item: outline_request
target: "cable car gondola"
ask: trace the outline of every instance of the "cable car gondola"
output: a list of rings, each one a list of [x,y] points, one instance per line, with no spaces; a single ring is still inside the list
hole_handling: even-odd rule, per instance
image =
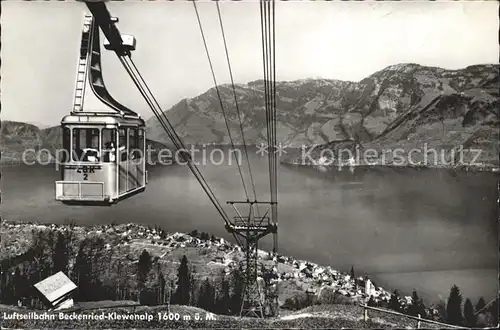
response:
[[[77,77],[72,111],[70,115],[64,117],[61,122],[63,146],[62,160],[60,159],[61,180],[55,182],[57,200],[67,204],[98,204],[109,205],[140,192],[144,191],[147,183],[147,174],[145,166],[146,129],[145,122],[141,116],[115,101],[107,91],[102,78],[100,55],[99,27],[92,15],[85,15],[77,71]],[[135,49],[135,39],[131,36],[123,36],[123,47],[130,51]],[[100,105],[96,108],[85,107],[83,102],[93,98]],[[105,41],[105,48],[110,45]]]

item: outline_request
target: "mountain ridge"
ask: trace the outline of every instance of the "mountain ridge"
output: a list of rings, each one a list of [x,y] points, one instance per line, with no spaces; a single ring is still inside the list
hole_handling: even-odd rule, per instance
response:
[[[480,162],[498,165],[498,146],[495,142],[500,122],[497,110],[500,105],[499,88],[499,64],[472,65],[463,69],[453,70],[424,66],[413,63],[403,63],[389,66],[357,82],[344,81],[332,79],[306,79],[276,82],[277,106],[277,140],[290,148],[317,145],[328,146],[329,142],[354,141],[365,148],[400,147],[410,149],[423,140],[434,147],[445,150],[452,150],[460,145],[479,146],[484,150]],[[182,100],[165,113],[186,144],[200,144],[204,143],[231,144],[215,87],[196,97]],[[245,84],[237,84],[235,89],[247,144],[266,143],[265,111],[263,97],[263,80],[256,80]],[[234,96],[230,84],[218,85],[234,144],[242,144]],[[165,141],[167,137],[154,117],[147,120],[149,138],[158,141]],[[296,155],[289,155],[283,162],[296,162]]]
[[[447,152],[460,148],[479,148],[482,152],[477,162],[491,166],[498,166],[498,133],[500,126],[498,110],[500,103],[499,64],[472,65],[462,69],[452,70],[409,63],[402,63],[386,67],[357,82],[323,78],[319,79],[310,78],[276,82],[277,106],[277,141],[290,149],[306,146],[320,146],[314,153],[317,160],[321,151],[334,145],[334,150],[346,146],[351,149],[355,146],[376,150],[400,148],[406,150],[426,146]],[[185,144],[212,144],[227,145],[231,143],[216,89],[212,87],[196,97],[183,99],[165,112],[167,117]],[[265,116],[263,79],[259,79],[243,84],[235,84],[236,95],[246,141],[248,145],[266,143],[267,130]],[[38,145],[53,149],[60,144],[60,132],[54,127],[44,129],[37,133],[34,125],[16,128],[4,120],[2,127],[2,162],[20,162],[19,150]],[[223,84],[218,87],[227,116],[233,143],[239,145],[243,143],[235,100],[231,84]],[[147,138],[161,145],[171,145],[170,140],[155,117],[147,119]],[[303,157],[295,150],[290,150],[281,160],[286,163],[304,163]]]

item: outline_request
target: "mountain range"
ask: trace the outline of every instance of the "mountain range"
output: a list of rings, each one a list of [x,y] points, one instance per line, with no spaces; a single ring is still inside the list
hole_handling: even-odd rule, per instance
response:
[[[320,148],[334,144],[354,144],[366,149],[399,148],[410,149],[426,143],[428,147],[449,150],[456,148],[480,148],[482,152],[477,162],[493,165],[498,165],[499,99],[499,65],[474,65],[458,71],[409,63],[389,66],[358,82],[323,79],[309,79],[276,83],[277,133],[278,141],[289,148],[316,145]],[[212,88],[203,94],[191,99],[184,99],[165,113],[186,143],[207,143],[226,144],[230,142],[216,89]],[[266,143],[266,132],[264,100],[264,81],[260,80],[234,86],[238,107],[241,113],[245,142],[249,144]],[[219,89],[234,143],[241,144],[242,139],[233,91],[230,85],[220,85]],[[149,138],[159,141],[166,141],[167,137],[154,117],[148,120]],[[294,150],[282,159],[286,162],[296,162]]]
[[[345,143],[366,148],[415,148],[425,143],[430,147],[450,150],[458,148],[481,148],[480,162],[498,166],[499,98],[499,65],[488,64],[471,66],[458,70],[450,70],[407,63],[389,66],[357,82],[326,79],[310,79],[276,82],[277,136],[278,141],[289,148],[315,145],[319,148]],[[166,115],[186,144],[201,144],[206,143],[229,144],[230,140],[217,92],[215,87],[196,97],[182,100],[166,111]],[[240,112],[246,145],[266,143],[266,126],[264,100],[264,80],[235,85],[236,103],[231,84],[218,86],[233,141],[237,145],[243,143],[236,107]],[[53,127],[36,131],[36,126],[27,124],[13,128],[4,122],[2,126],[2,159],[18,158],[18,153],[11,151],[21,144],[25,147],[33,144],[55,146],[60,144],[60,132]],[[147,122],[149,139],[164,144],[171,144],[156,117],[152,117]],[[282,160],[286,162],[296,162],[297,153],[291,152]]]

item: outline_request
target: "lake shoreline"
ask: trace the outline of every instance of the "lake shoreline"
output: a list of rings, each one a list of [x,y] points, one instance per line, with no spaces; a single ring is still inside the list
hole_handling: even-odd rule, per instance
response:
[[[383,164],[385,165],[377,164],[369,164],[351,165],[347,164],[343,165],[333,164],[307,164],[299,162],[285,161],[281,161],[280,164],[284,165],[288,165],[300,167],[306,167],[320,169],[326,169],[330,170],[335,169],[344,169],[367,168],[380,168],[403,169],[412,169],[419,170],[423,169],[436,170],[451,170],[463,172],[483,172],[500,173],[500,167],[491,164],[477,165],[448,166],[444,165],[441,166],[437,165],[405,165]]]

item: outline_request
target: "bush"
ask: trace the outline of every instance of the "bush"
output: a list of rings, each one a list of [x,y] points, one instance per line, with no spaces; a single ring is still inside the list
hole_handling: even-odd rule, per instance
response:
[[[341,294],[337,292],[332,288],[325,287],[320,291],[319,295],[318,300],[320,304],[329,304],[348,305],[352,305],[356,304],[356,300],[352,298],[344,296]]]
[[[157,305],[157,300],[156,302],[157,297],[156,293],[154,291],[145,289],[147,290],[140,291],[139,301],[141,305],[143,305],[152,306]]]
[[[299,310],[313,305],[315,301],[314,297],[312,297],[305,293],[299,293],[285,300],[285,301],[282,307],[286,309],[293,310]]]

